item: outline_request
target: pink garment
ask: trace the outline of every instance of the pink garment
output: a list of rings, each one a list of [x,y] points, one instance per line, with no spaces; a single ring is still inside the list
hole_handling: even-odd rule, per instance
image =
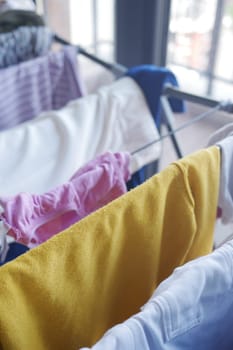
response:
[[[129,167],[130,155],[127,153],[115,153],[107,152],[91,161],[77,171],[68,182],[42,195],[37,195],[26,193],[21,193],[15,196],[11,197],[0,198],[0,203],[4,211],[0,215],[1,218],[9,230],[8,234],[15,238],[15,240],[24,244],[31,248],[36,246],[45,241],[55,234],[60,232],[79,220],[118,197],[127,191],[126,182],[130,177]]]

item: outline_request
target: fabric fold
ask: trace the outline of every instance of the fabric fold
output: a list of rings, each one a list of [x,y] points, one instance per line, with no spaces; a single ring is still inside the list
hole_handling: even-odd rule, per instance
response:
[[[0,78],[1,82],[0,89],[0,99],[1,111],[0,130],[4,130],[9,129],[22,123],[33,119],[43,112],[62,108],[69,102],[83,96],[83,83],[78,70],[77,55],[76,48],[71,46],[67,46],[56,52],[50,52],[47,54],[0,70]]]
[[[135,80],[142,90],[148,103],[150,109],[157,127],[160,130],[162,120],[161,119],[161,115],[160,98],[163,92],[165,85],[168,84],[177,87],[178,83],[177,79],[175,75],[172,71],[167,68],[153,65],[141,65],[133,67],[128,70],[127,75]],[[170,96],[169,100],[171,107],[174,112],[180,113],[184,112],[184,102],[181,100]]]
[[[55,350],[74,349],[95,344],[108,329],[140,311],[140,307],[148,301],[157,286],[171,274],[175,268],[189,261],[212,251],[219,182],[220,156],[218,147],[213,146],[190,155],[172,164],[164,170],[133,190],[121,196],[49,240],[0,268],[0,345],[5,350],[33,349],[38,350]]]
[[[233,283],[233,277],[232,273],[233,265],[233,243],[232,241],[205,257],[203,257],[192,261],[176,269],[168,279],[161,283],[150,299],[139,313],[133,316],[123,323],[116,326],[109,330],[100,341],[91,348],[92,350],[115,350],[119,349],[136,350],[152,350],[157,349],[170,350],[174,349],[185,350],[189,349],[212,350],[231,350],[233,346],[233,338],[231,330],[231,326],[233,321],[233,305],[232,301]],[[80,350],[88,350],[89,348],[83,348]]]
[[[53,35],[51,31],[48,27],[44,26],[40,26],[36,27],[32,26],[22,26],[12,31],[7,33],[0,33],[0,45],[1,49],[0,54],[0,68],[6,68],[10,66],[15,65],[28,60],[47,54],[51,48],[52,43],[53,39]]]
[[[0,197],[0,204],[3,210],[0,214],[0,218],[9,230],[8,235],[12,236],[16,241],[32,248],[40,244],[56,234],[62,231],[89,214],[107,204],[127,191],[126,183],[130,176],[129,167],[130,155],[126,153],[112,153],[108,152],[87,163],[75,173],[68,182],[48,192],[41,195],[35,195],[28,193],[21,193],[15,196],[4,198]]]
[[[43,113],[34,119],[9,130],[0,133],[0,156],[3,166],[0,174],[1,196],[15,195],[21,192],[27,192],[41,194],[67,182],[77,169],[106,151],[115,152],[126,152],[130,153],[159,137],[159,133],[154,123],[141,89],[137,85],[132,79],[127,77],[120,79],[112,84],[101,88],[94,94],[83,97],[71,102],[60,110]],[[154,144],[143,151],[134,154],[130,159],[130,170],[131,174],[150,162],[159,158],[161,150],[161,144]]]
[[[125,75],[132,78],[138,85],[142,91],[147,102],[149,108],[153,117],[154,122],[159,131],[161,130],[161,125],[166,122],[161,120],[161,109],[160,98],[163,94],[163,90],[166,84],[169,84],[173,86],[178,86],[178,82],[176,77],[174,73],[170,70],[164,67],[160,67],[153,65],[141,65],[130,68]],[[134,174],[128,184],[128,189],[134,188],[144,182],[148,177],[152,175],[156,172],[158,171],[158,163],[155,163],[152,169],[148,171],[144,168]],[[171,107],[174,112],[180,113],[184,112],[184,103],[182,100],[174,98],[169,98],[169,100]],[[150,173],[153,168],[153,173]]]

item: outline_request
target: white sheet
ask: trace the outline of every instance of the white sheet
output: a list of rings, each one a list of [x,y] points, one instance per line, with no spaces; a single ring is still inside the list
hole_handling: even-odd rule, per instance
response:
[[[67,181],[78,168],[105,151],[125,151],[130,152],[158,138],[159,135],[141,90],[131,78],[125,77],[107,86],[101,88],[97,93],[75,100],[62,109],[44,113],[33,120],[19,125],[14,128],[0,133],[0,195],[13,195],[23,191],[38,193],[43,193]],[[162,144],[158,143],[134,155],[131,160],[131,174],[143,166],[159,158]]]

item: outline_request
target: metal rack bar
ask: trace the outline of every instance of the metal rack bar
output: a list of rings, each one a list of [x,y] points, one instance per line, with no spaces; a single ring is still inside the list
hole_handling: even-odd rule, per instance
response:
[[[230,113],[233,113],[233,102],[228,101],[224,103],[214,99],[207,97],[189,93],[178,88],[168,85],[163,89],[163,95],[161,98],[161,104],[164,114],[165,124],[168,130],[172,142],[178,158],[181,158],[183,155],[178,141],[175,133],[174,124],[174,118],[173,113],[170,106],[168,102],[168,97],[172,97],[187,101],[198,104],[208,107],[212,108],[216,107],[220,105],[219,111],[220,110]]]
[[[111,71],[114,75],[119,76],[123,75],[127,70],[127,68],[119,64],[114,63],[110,63],[103,60],[92,54],[88,52],[80,46],[78,45],[76,45],[77,49],[77,52],[81,54]],[[70,45],[72,44],[59,36],[55,34],[54,37],[54,39],[55,41],[64,45]]]
[[[222,102],[208,97],[207,97],[186,92],[176,87],[170,86],[171,85],[166,85],[163,91],[163,95],[169,97],[174,97],[183,100],[195,103],[212,108],[218,105],[218,104]],[[229,101],[227,102],[222,104],[221,110],[223,110],[229,113],[233,113],[233,102]]]

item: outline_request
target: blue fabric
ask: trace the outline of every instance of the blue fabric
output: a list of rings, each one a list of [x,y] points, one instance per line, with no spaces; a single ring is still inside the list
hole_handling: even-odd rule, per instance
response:
[[[173,86],[178,86],[177,80],[173,72],[168,69],[164,67],[159,67],[152,65],[143,65],[139,66],[133,67],[127,71],[126,76],[133,78],[140,87],[144,94],[150,110],[153,116],[156,126],[160,132],[162,122],[161,117],[160,97],[162,94],[165,84],[169,84]],[[146,180],[146,167],[144,167],[133,175],[127,185],[128,190],[135,187],[140,184]],[[174,98],[168,98],[173,112],[180,113],[184,112],[184,103],[182,100]]]
[[[0,263],[0,266],[5,264],[5,263],[10,261],[14,259],[18,256],[24,253],[30,249],[24,245],[23,245],[19,243],[14,242],[9,244],[9,250],[8,250],[6,258],[4,262]]]

